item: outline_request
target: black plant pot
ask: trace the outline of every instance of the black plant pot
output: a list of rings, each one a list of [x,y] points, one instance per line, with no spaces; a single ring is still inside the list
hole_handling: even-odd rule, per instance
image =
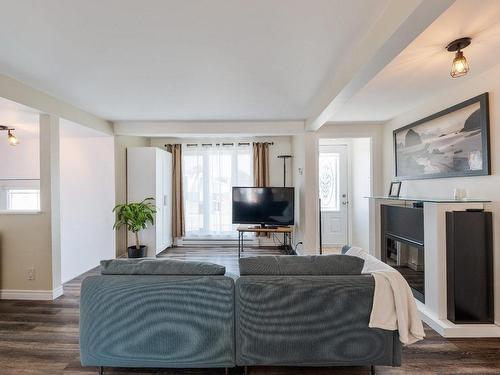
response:
[[[140,249],[138,249],[134,246],[132,246],[128,247],[128,258],[139,258],[146,257],[147,253],[147,246],[143,245],[140,245]]]

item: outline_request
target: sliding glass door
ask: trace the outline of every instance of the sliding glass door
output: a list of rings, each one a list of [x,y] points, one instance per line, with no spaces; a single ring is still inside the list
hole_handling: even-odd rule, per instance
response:
[[[189,144],[183,145],[183,180],[185,220],[186,226],[186,238],[200,237],[211,238],[235,237],[235,229],[232,224],[232,186],[253,186],[252,159],[252,150],[250,144],[215,143],[213,144]]]

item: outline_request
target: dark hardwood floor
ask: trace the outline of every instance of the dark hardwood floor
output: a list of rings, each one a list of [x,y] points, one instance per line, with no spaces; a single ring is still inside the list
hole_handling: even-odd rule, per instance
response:
[[[64,285],[64,295],[54,301],[18,301],[0,300],[0,375],[43,374],[96,374],[96,368],[81,368],[79,360],[78,331],[80,283],[88,275],[98,273],[96,269]],[[403,366],[399,368],[383,367],[376,367],[376,374],[500,374],[500,339],[444,339],[426,326],[427,338],[423,341],[405,348],[403,352]],[[237,263],[236,248],[213,249],[209,248],[174,248],[159,255],[163,257],[171,257],[175,259],[206,260],[226,265],[229,272],[237,273]],[[286,368],[254,367],[248,372],[252,375],[265,374],[274,375],[297,374],[305,375],[320,374],[369,374],[369,369],[365,367],[345,368]],[[121,369],[105,368],[105,374],[225,374],[223,369],[194,370],[138,369]],[[245,255],[268,254],[278,254],[277,249],[247,249]],[[242,369],[232,369],[231,374],[240,374]]]
[[[167,257],[172,259],[211,262],[223,265],[226,267],[226,271],[234,274],[239,275],[239,269],[237,253],[237,248],[231,247],[216,247],[212,248],[190,247],[175,247],[158,254],[158,257]],[[284,254],[275,247],[271,247],[249,248],[245,247],[243,252],[241,254],[242,257],[247,256],[281,255]]]

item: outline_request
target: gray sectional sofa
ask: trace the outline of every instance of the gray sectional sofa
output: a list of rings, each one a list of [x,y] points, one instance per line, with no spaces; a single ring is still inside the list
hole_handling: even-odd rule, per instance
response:
[[[80,350],[81,362],[83,366],[177,368],[187,368],[234,367],[234,278],[224,276],[225,267],[206,263],[146,260],[117,260],[101,262],[101,276],[86,277],[82,283],[80,303]]]
[[[341,255],[330,256],[306,257],[293,256],[242,258],[240,262],[240,277],[224,276],[224,267],[208,263],[184,262],[165,260],[116,260],[102,262],[102,275],[89,277],[83,281],[81,295],[80,338],[81,361],[83,366],[191,368],[250,366],[367,366],[376,365],[399,366],[401,361],[401,345],[396,331],[368,328],[375,282],[371,276],[359,274],[364,264],[360,258]]]

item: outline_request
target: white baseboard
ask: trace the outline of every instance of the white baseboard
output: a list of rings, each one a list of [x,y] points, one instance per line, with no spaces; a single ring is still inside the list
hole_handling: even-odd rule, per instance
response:
[[[7,289],[0,289],[0,299],[4,300],[8,299],[13,300],[53,300],[64,294],[63,293],[63,287],[61,286],[53,290],[29,290]]]
[[[60,286],[56,288],[52,291],[52,298],[53,300],[58,298],[59,297],[63,295],[63,286]]]

